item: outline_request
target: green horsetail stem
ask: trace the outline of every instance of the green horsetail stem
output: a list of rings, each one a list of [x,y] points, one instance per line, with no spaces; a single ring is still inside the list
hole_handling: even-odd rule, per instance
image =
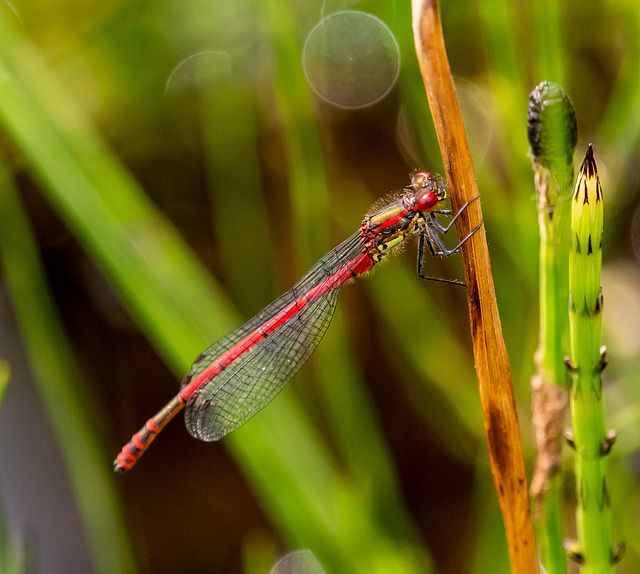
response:
[[[557,473],[561,466],[562,430],[565,425],[568,412],[568,381],[564,359],[568,352],[569,336],[568,307],[568,264],[570,240],[570,210],[573,180],[573,154],[577,139],[577,121],[571,101],[562,87],[555,83],[546,81],[539,84],[530,94],[527,126],[535,177],[540,237],[539,271],[540,275],[539,301],[540,317],[538,348],[535,355],[536,373],[531,379],[533,423],[536,446],[536,461],[531,488],[537,544],[542,564],[548,574],[565,574],[567,570],[565,554],[562,544],[563,534],[562,505],[562,476]]]
[[[605,348],[601,343],[603,296],[600,282],[602,261],[603,211],[603,196],[591,146],[590,145],[577,180],[571,206],[571,223],[572,247],[569,256],[569,313],[571,354],[567,362],[572,381],[570,400],[573,433],[567,433],[567,438],[576,451],[577,525],[578,541],[565,541],[565,547],[570,557],[580,563],[584,574],[599,574],[613,571],[613,565],[622,553],[612,548],[610,501],[606,480],[607,456],[616,435],[605,432],[601,373],[606,365]]]
[[[571,187],[573,183],[573,155],[577,139],[577,121],[571,101],[562,87],[555,83],[545,81],[538,85],[530,94],[527,128],[534,164],[541,243],[540,254],[540,343],[538,351],[538,372],[544,380],[564,386],[566,376],[564,362],[568,341],[568,320],[566,314],[568,295],[568,253]]]

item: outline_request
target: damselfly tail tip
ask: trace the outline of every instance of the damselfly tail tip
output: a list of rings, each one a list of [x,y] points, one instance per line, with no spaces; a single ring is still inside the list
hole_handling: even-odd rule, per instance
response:
[[[114,472],[121,474],[125,473],[130,468],[132,468],[130,466],[122,465],[120,464],[119,459],[121,457],[117,457],[113,462],[113,468]]]

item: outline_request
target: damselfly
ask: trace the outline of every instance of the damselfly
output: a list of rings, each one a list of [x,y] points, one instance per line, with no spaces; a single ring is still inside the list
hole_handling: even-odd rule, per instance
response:
[[[435,215],[453,215],[450,209],[436,209],[447,196],[446,185],[427,172],[418,172],[399,196],[366,216],[357,232],[318,261],[299,282],[254,317],[200,354],[181,384],[181,391],[139,430],[124,447],[114,462],[115,471],[124,472],[132,467],[167,423],[184,408],[187,429],[194,437],[207,441],[215,441],[238,428],[268,404],[283,388],[309,357],[320,341],[332,318],[340,288],[347,281],[370,270],[389,253],[397,248],[411,235],[418,235],[418,273],[421,278],[431,279],[423,275],[423,261],[425,244],[433,255],[451,255],[480,228],[481,223],[453,249],[447,249],[441,238],[450,228],[468,204],[463,205],[446,226],[442,225]]]

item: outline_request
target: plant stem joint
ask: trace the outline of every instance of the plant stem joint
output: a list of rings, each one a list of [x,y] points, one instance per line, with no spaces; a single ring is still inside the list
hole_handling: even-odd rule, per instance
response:
[[[580,544],[577,540],[569,538],[565,538],[563,542],[563,546],[567,557],[569,559],[578,565],[582,567],[585,563],[585,557],[582,548]]]

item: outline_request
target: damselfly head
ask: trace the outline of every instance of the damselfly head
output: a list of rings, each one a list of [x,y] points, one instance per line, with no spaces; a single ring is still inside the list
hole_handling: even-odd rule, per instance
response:
[[[415,205],[419,211],[430,211],[436,207],[439,202],[445,199],[447,195],[446,184],[441,178],[437,178],[429,172],[418,172],[412,176],[411,187],[415,196]]]

